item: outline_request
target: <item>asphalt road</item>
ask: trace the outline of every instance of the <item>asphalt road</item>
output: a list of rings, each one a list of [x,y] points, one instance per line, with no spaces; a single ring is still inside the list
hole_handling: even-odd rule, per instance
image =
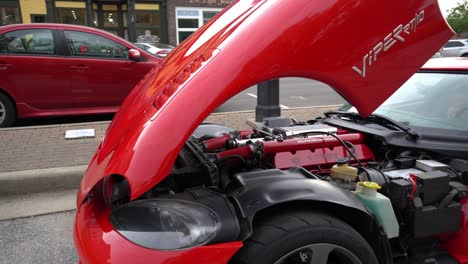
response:
[[[71,263],[77,263],[78,259],[74,248],[72,232],[74,217],[74,211],[31,217],[0,221],[0,264],[16,264],[37,263],[35,264],[50,263],[64,264]]]
[[[283,108],[288,108],[312,106],[342,104],[343,100],[337,93],[328,86],[319,82],[311,80],[299,78],[285,78],[280,80],[280,103]],[[46,125],[70,123],[77,123],[112,120],[113,114],[106,115],[79,116],[71,117],[54,117],[35,119],[26,119],[18,121],[15,126],[27,126]],[[249,110],[254,110],[257,102],[257,87],[253,86],[235,96],[218,108],[215,112],[223,112]]]
[[[280,80],[280,103],[282,108],[288,108],[325,105],[334,105],[343,103],[344,101],[341,96],[336,93],[332,88],[320,82],[302,78],[284,78]],[[257,87],[255,86],[243,91],[225,103],[216,110],[216,112],[224,112],[233,111],[254,110],[257,102]]]

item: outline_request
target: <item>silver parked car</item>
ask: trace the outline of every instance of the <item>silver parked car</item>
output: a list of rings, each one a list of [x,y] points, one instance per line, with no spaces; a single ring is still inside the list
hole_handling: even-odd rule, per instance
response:
[[[442,56],[445,57],[468,57],[468,39],[454,39],[449,41],[448,41],[441,50]]]
[[[174,47],[166,44],[158,43],[148,44],[150,43],[133,43],[137,46],[141,48],[151,54],[157,57],[161,58],[165,58],[167,55],[167,54],[171,52]]]

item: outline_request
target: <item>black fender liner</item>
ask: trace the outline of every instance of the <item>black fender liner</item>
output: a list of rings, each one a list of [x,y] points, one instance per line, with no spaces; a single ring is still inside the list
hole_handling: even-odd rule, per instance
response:
[[[327,212],[343,219],[365,237],[376,253],[380,263],[392,263],[392,256],[390,243],[374,216],[369,212],[364,204],[352,193],[330,182],[320,180],[300,166],[283,171],[276,169],[262,170],[236,174],[230,187],[228,195],[235,207],[240,218],[241,231],[239,240],[244,240],[251,236],[253,229],[253,222],[256,215],[266,211],[277,213],[299,206],[307,209]]]

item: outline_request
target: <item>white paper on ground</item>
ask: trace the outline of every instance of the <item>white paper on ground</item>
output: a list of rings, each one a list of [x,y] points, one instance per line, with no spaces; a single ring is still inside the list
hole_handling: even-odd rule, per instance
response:
[[[72,139],[87,138],[91,138],[95,137],[95,129],[77,129],[75,130],[66,130],[65,135],[65,139]]]

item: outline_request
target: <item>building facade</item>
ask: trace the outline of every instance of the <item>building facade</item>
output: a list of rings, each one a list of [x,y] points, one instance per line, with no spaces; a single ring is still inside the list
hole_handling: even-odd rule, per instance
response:
[[[110,32],[133,42],[142,41],[147,41],[167,43],[175,46],[181,42],[224,8],[233,2],[233,0],[0,0],[0,25],[19,23],[42,23],[46,22],[55,23],[75,24],[99,28]]]

